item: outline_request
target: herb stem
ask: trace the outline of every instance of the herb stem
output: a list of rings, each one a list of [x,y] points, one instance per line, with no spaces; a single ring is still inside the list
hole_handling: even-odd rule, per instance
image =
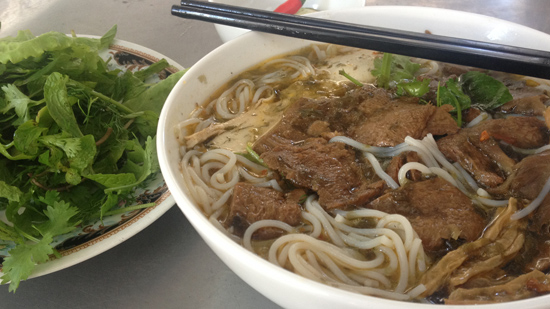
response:
[[[345,70],[341,70],[340,69],[339,74],[345,77],[351,81],[351,82],[360,87],[361,87],[364,85],[356,79],[352,77],[352,76],[345,72]]]
[[[95,144],[97,146],[98,146],[104,143],[110,136],[113,131],[114,130],[110,127],[109,127],[106,132]]]
[[[119,102],[107,96],[93,90],[89,93],[92,95],[97,97],[114,105],[120,110],[128,114],[130,114],[134,112],[134,111],[129,108],[125,106]]]
[[[113,210],[108,212],[103,215],[104,217],[107,216],[119,214],[124,213],[130,211],[148,208],[157,205],[154,203],[146,203],[148,204],[143,204],[126,207]]]

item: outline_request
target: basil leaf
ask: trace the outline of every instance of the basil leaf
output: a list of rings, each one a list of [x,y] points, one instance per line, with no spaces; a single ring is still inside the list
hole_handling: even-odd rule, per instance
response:
[[[460,80],[463,92],[469,96],[473,102],[472,104],[481,109],[486,110],[491,110],[500,106],[512,100],[513,98],[506,86],[501,82],[488,75],[478,71],[471,71],[461,75]]]

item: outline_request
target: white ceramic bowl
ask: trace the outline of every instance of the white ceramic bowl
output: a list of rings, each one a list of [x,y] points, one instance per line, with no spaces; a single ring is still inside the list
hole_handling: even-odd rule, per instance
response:
[[[320,11],[344,9],[362,7],[364,6],[364,0],[336,0],[338,1],[330,0],[306,0],[303,7]],[[209,0],[209,2],[213,2],[259,9],[271,11],[275,10],[279,5],[285,2],[285,0]],[[215,28],[223,42],[226,42],[243,34],[249,31],[249,30],[219,24],[215,24]]]
[[[234,272],[255,289],[276,303],[286,308],[423,308],[441,308],[441,306],[412,303],[406,303],[361,295],[330,287],[304,278],[275,266],[255,255],[234,242],[213,226],[196,206],[191,203],[182,189],[184,185],[178,167],[179,159],[178,145],[174,133],[175,125],[185,119],[197,103],[204,103],[208,97],[236,75],[265,59],[309,45],[309,41],[253,32],[250,32],[223,45],[206,56],[187,72],[173,90],[166,102],[159,121],[158,142],[158,154],[163,175],[178,205],[201,236],[212,249]],[[550,35],[519,25],[480,15],[433,8],[407,7],[366,7],[361,9],[315,13],[320,17],[358,23],[368,23],[375,26],[390,27],[420,32],[429,30],[433,33],[542,49],[550,51]],[[513,306],[523,308],[547,308],[550,301],[550,295],[515,302]],[[512,304],[479,305],[475,308],[507,308]],[[446,308],[460,308],[455,306],[446,306]]]

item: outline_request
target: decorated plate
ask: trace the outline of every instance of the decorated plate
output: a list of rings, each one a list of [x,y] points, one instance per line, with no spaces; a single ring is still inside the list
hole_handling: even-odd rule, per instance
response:
[[[137,204],[156,203],[151,207],[127,212],[121,214],[104,217],[102,221],[84,223],[71,232],[54,238],[54,244],[61,257],[52,256],[48,262],[38,265],[31,276],[36,277],[57,271],[87,260],[125,241],[145,228],[157,219],[175,204],[174,200],[167,187],[159,171],[146,185],[135,192]],[[111,70],[117,69],[137,71],[145,68],[163,58],[172,66],[149,78],[147,83],[154,83],[166,78],[171,74],[183,69],[181,65],[157,52],[137,44],[115,39],[110,47],[99,54],[106,60],[110,59],[107,64]],[[0,241],[0,264],[14,245]],[[5,215],[0,211],[0,219]],[[89,37],[94,36],[78,35]]]

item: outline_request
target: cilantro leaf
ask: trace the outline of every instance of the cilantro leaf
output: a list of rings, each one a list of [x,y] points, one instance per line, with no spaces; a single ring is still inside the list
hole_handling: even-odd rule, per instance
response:
[[[4,114],[14,108],[16,114],[19,118],[16,124],[24,123],[30,119],[29,109],[33,106],[39,105],[43,103],[43,101],[34,101],[32,100],[18,89],[15,85],[11,84],[7,84],[1,88],[4,92],[7,103],[1,110],[0,108],[0,113]]]
[[[382,58],[376,58],[374,62],[374,68],[371,72],[377,79],[378,86],[387,89],[392,88],[392,85],[405,82],[411,81],[415,78],[415,74],[420,67],[420,64],[412,62],[409,57],[405,56],[386,53],[385,52]]]
[[[72,206],[64,201],[55,201],[47,206],[46,210],[44,210],[44,213],[48,219],[48,220],[42,223],[36,225],[35,228],[39,231],[41,235],[45,237],[50,236],[52,237],[70,232],[75,229],[80,222],[71,219],[79,212],[77,208]]]
[[[45,262],[49,259],[49,255],[54,253],[53,248],[49,245],[52,241],[52,237],[44,237],[39,242],[22,244],[14,248],[9,251],[9,256],[4,259],[2,270],[4,274],[1,278],[3,284],[10,282],[9,289],[10,292],[14,291],[18,288],[20,281],[27,279],[31,274],[36,264]]]

